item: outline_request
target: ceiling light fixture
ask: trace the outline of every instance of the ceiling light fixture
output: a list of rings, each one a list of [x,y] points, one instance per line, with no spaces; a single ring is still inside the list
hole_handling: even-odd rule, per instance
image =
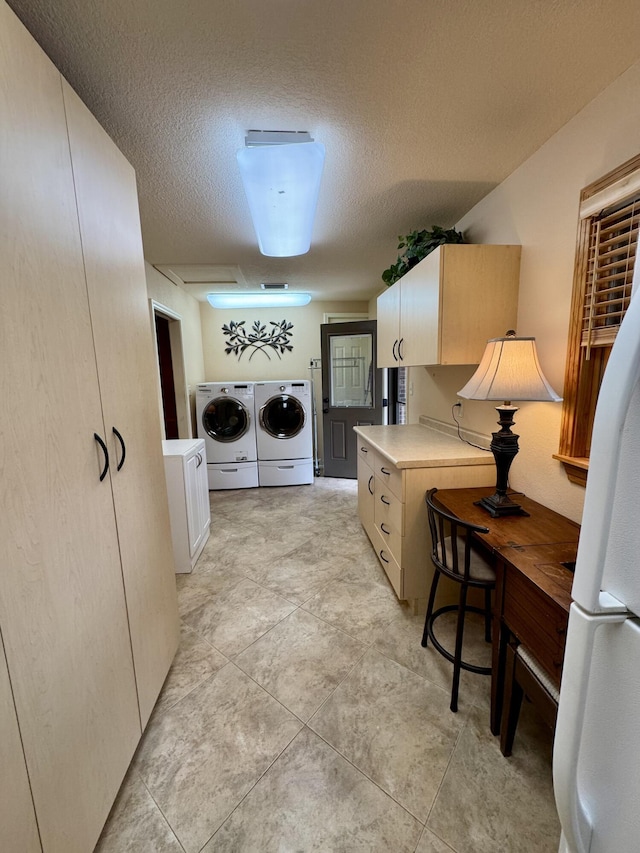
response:
[[[299,292],[293,293],[276,292],[258,293],[218,292],[207,294],[207,300],[212,307],[222,309],[260,308],[283,307],[298,307],[306,305],[311,301],[311,294]]]
[[[326,149],[321,143],[314,142],[308,132],[288,131],[249,131],[245,139],[245,147],[237,152],[237,159],[260,250],[263,255],[274,257],[289,257],[304,254],[309,250]]]

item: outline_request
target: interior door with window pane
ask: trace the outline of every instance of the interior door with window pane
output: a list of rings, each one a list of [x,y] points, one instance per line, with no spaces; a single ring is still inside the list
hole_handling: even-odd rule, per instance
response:
[[[356,479],[357,471],[356,437],[353,426],[382,424],[382,370],[376,368],[376,321],[369,320],[356,322],[323,324],[321,331],[324,476]]]

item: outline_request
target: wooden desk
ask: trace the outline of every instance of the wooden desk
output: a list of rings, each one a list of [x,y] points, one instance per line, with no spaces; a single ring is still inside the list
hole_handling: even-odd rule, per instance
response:
[[[521,494],[517,500],[530,516],[510,516],[494,518],[473,503],[488,492],[486,488],[438,490],[436,497],[449,512],[464,520],[489,527],[489,534],[477,534],[478,542],[492,554],[497,574],[496,591],[493,609],[491,708],[491,730],[496,736],[500,732],[507,642],[514,635],[538,660],[558,687],[560,683],[573,574],[560,563],[575,560],[580,529],[578,524]]]

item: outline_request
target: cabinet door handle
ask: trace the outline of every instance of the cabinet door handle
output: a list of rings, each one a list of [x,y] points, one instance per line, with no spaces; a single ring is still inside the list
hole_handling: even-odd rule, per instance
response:
[[[375,494],[371,487],[371,484],[375,476],[371,475],[368,482],[368,490],[371,495]]]
[[[386,500],[385,496],[383,494],[380,498],[381,502],[383,502],[385,505],[390,506],[390,501]]]
[[[368,453],[368,449],[365,447],[363,446],[360,448],[362,453]]]
[[[124,464],[126,455],[126,448],[124,440],[122,436],[118,430],[114,427],[112,427],[112,431],[118,439],[120,443],[122,452],[121,458],[117,466],[117,471],[121,470]]]
[[[383,533],[387,534],[385,535],[390,535],[391,531],[385,527],[384,523],[381,523],[380,527]]]
[[[98,434],[94,432],[94,438],[101,448],[103,452],[104,456],[104,467],[101,473],[99,479],[101,483],[106,476],[109,466],[109,456],[107,447],[105,443],[102,439]]]
[[[395,361],[398,361],[398,357],[396,353],[396,348],[398,345],[398,340],[396,339],[393,344],[392,351],[393,357]]]
[[[196,466],[196,468],[199,468],[202,463],[202,457],[200,453],[198,452],[196,452],[197,461]]]
[[[383,467],[380,468],[381,472],[382,473],[388,476],[392,475],[391,474],[391,471],[388,470],[384,467]]]
[[[404,361],[404,356],[402,352],[402,348],[404,340],[404,338],[401,338],[398,344],[398,356],[400,361]]]
[[[384,557],[384,553],[383,550],[380,550],[379,553],[380,559],[384,562],[388,564],[390,561]]]

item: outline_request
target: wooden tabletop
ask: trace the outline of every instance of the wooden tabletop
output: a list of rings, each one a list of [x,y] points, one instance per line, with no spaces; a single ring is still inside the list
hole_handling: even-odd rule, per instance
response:
[[[491,492],[491,488],[452,489],[438,490],[435,496],[449,511],[460,518],[489,528],[489,533],[477,535],[493,550],[500,550],[506,547],[553,544],[566,542],[577,544],[580,531],[578,524],[522,494],[510,493],[510,495],[529,515],[515,515],[492,518],[486,510],[473,503]]]
[[[481,507],[473,503],[490,492],[487,488],[437,490],[436,497],[448,511],[460,518],[489,528],[489,533],[476,535],[495,555],[518,569],[534,584],[565,610],[569,610],[573,573],[561,564],[575,561],[580,528],[578,524],[524,495],[512,495],[514,499],[528,512],[528,516],[505,516],[494,519]]]

